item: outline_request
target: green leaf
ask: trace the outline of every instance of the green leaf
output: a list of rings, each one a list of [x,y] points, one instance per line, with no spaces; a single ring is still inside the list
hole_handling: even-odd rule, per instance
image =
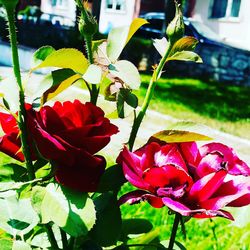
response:
[[[32,199],[32,203],[35,209],[40,213],[41,219],[41,223],[47,223],[51,221],[60,227],[71,236],[76,237],[82,236],[87,234],[89,230],[93,227],[96,219],[95,208],[93,202],[86,193],[80,193],[73,191],[54,183],[50,183],[46,188],[38,186],[33,188]]]
[[[122,168],[118,165],[114,165],[106,169],[106,170],[102,176],[99,184],[98,191],[99,192],[105,192],[109,191],[118,190],[126,181],[125,177],[124,176]]]
[[[127,35],[126,44],[127,44],[137,30],[142,26],[149,23],[148,22],[148,21],[142,18],[137,18],[133,19],[133,20],[129,28],[128,37]]]
[[[176,53],[176,52],[187,51],[194,51],[195,48],[198,43],[198,40],[196,38],[189,36],[185,36],[187,37],[183,37],[176,42],[175,43],[172,48],[169,55],[170,56]]]
[[[32,250],[31,246],[27,243],[23,241],[17,240],[19,241],[14,241],[13,244],[12,250]]]
[[[55,49],[53,47],[49,46],[44,46],[35,51],[32,58],[32,62],[31,63],[32,67],[36,67],[37,66],[47,58],[51,53],[55,52]]]
[[[134,108],[136,108],[138,105],[138,100],[137,96],[132,93],[130,93],[132,92],[128,89],[121,88],[119,94],[123,96],[124,101],[130,106]]]
[[[27,172],[27,171],[24,167],[17,164],[11,163],[9,164],[7,164],[0,166],[0,182],[8,182],[13,181],[17,182],[24,181],[28,181]]]
[[[137,238],[136,241],[137,244],[147,244],[151,242],[159,236],[160,230],[161,229],[157,228],[145,234],[140,237]],[[136,249],[141,250],[145,247],[139,247]]]
[[[117,113],[119,118],[125,118],[124,105],[125,101],[123,96],[121,92],[119,91],[117,98],[116,107],[117,105]]]
[[[112,68],[109,68],[111,74],[119,78],[125,83],[132,89],[139,89],[141,82],[141,80],[139,72],[135,65],[130,62],[126,60],[120,60],[113,64],[112,63]]]
[[[147,23],[149,23],[145,20],[140,18],[135,18],[137,19],[134,19],[130,26],[121,27],[117,28],[113,28],[109,33],[107,41],[107,55],[111,62],[113,63],[117,60],[125,46],[131,38],[136,31],[143,25]]]
[[[0,242],[1,250],[12,250],[13,242],[13,240],[11,239],[0,238]]]
[[[41,105],[53,98],[69,87],[75,82],[81,78],[82,77],[78,74],[74,74],[76,73],[72,70],[70,69],[58,69],[60,70],[53,71],[51,75],[52,79],[52,86],[44,92],[41,98]]]
[[[190,51],[179,51],[181,52],[177,52],[172,55],[173,56],[168,57],[166,61],[175,60],[186,61],[190,61],[198,63],[202,63],[202,60],[200,56],[194,52]]]
[[[3,103],[6,109],[10,110],[10,106],[6,99],[3,97]]]
[[[88,68],[84,75],[83,74],[83,79],[87,82],[93,84],[99,84],[101,82],[102,76],[102,71],[101,67],[97,66],[98,65],[90,64]]]
[[[180,122],[171,126],[169,130],[164,130],[152,135],[149,141],[158,140],[163,141],[169,143],[179,143],[184,142],[199,141],[203,141],[212,140],[212,139],[209,134],[209,128],[203,125],[190,122]]]
[[[81,52],[76,49],[70,48],[66,48],[68,49],[62,49],[55,51],[48,55],[44,61],[43,61],[38,65],[32,68],[32,70],[34,70],[45,67],[50,67],[67,68],[71,69],[77,73],[84,74],[86,71],[88,67],[88,62],[85,56]]]
[[[92,49],[93,53],[97,52],[98,51],[98,47],[104,42],[107,40],[105,39],[100,39],[102,40],[98,40],[92,41]]]
[[[105,193],[96,198],[94,201],[96,207],[97,213],[97,219],[96,223],[90,233],[91,239],[92,239],[97,243],[102,246],[110,246],[116,244],[117,241],[120,235],[122,223],[120,209],[115,195],[110,192],[109,193]]]
[[[24,235],[31,231],[37,224],[39,220],[38,216],[37,215],[31,205],[31,203],[29,199],[21,199],[17,200],[15,196],[11,196],[3,199],[0,199],[0,227],[8,233],[14,236],[19,235]]]
[[[153,226],[151,222],[145,219],[135,218],[137,219],[126,219],[122,221],[122,233],[123,237],[127,237],[130,234],[139,234],[148,233],[151,229],[152,231]]]

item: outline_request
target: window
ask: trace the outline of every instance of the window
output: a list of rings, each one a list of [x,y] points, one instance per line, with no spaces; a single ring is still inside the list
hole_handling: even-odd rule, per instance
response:
[[[212,6],[211,9],[211,13],[210,17],[213,18],[235,18],[239,17],[240,6],[241,4],[241,0],[213,0]]]
[[[109,11],[116,11],[125,12],[126,6],[126,0],[106,0],[106,10]]]

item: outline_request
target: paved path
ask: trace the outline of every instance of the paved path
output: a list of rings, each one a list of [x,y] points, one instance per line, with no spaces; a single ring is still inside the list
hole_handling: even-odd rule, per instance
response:
[[[172,117],[155,112],[157,111],[148,110],[147,114],[143,122],[138,134],[135,147],[136,148],[144,144],[148,139],[151,135],[155,133],[165,129],[170,125],[178,121],[178,120]],[[250,141],[246,139],[235,136],[209,128],[209,134],[211,134],[215,140],[221,142],[230,146],[234,148],[243,160],[247,161],[250,166]],[[132,122],[132,116],[125,119],[116,119],[111,121],[119,127],[120,133],[114,136],[113,137],[111,143],[103,150],[105,154],[110,155],[117,155],[121,148],[122,148],[123,144],[127,142],[129,134],[131,130]],[[76,86],[72,86],[66,91],[58,95],[56,99],[61,101],[66,100],[70,100],[79,99],[83,101],[88,101],[88,92],[85,90],[83,90]],[[41,74],[33,74],[27,83],[26,92],[28,96],[35,96],[40,92],[43,85],[39,85],[39,81],[40,83],[45,76]],[[101,96],[98,103],[106,112],[110,112],[113,108],[112,103],[105,101]],[[11,68],[7,67],[0,67],[0,76],[7,76],[11,74]]]

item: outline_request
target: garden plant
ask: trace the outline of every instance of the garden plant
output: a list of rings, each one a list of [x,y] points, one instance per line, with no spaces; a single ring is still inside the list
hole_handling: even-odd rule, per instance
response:
[[[30,73],[43,68],[48,68],[52,71],[46,76],[51,85],[39,96],[28,102],[20,70],[15,26],[14,13],[18,0],[0,0],[6,11],[12,51],[13,68],[19,96],[18,101],[18,109],[13,109],[4,93],[1,93],[2,102],[0,116],[0,121],[3,132],[0,141],[0,151],[16,160],[1,166],[0,199],[0,249],[91,249],[186,249],[175,240],[178,225],[184,230],[186,222],[190,220],[220,217],[230,220],[234,219],[232,215],[225,207],[241,207],[250,204],[250,169],[245,162],[241,160],[233,149],[219,142],[204,142],[212,139],[204,128],[190,123],[178,123],[175,128],[160,131],[145,139],[146,144],[134,150],[137,135],[164,67],[171,60],[180,60],[201,63],[201,58],[194,51],[197,41],[194,37],[183,37],[184,27],[180,6],[176,3],[176,14],[166,31],[168,39],[155,40],[154,45],[162,57],[159,63],[153,67],[153,71],[142,106],[139,109],[137,96],[132,92],[140,87],[140,76],[136,67],[128,60],[119,60],[120,54],[135,32],[148,22],[140,18],[134,19],[130,26],[111,29],[107,39],[93,40],[98,27],[95,18],[88,12],[86,2],[75,0],[81,13],[79,20],[79,31],[85,43],[86,54],[73,48],[55,50],[52,46],[44,46],[34,53]],[[174,218],[170,239],[158,240],[158,232],[151,228],[150,221],[131,218],[126,220],[122,218],[120,208],[127,203],[131,205],[146,201],[161,214],[161,208],[166,207]],[[71,100],[48,102],[72,85],[81,81],[89,92],[89,102],[83,103],[78,100]],[[116,164],[110,166],[106,156],[99,153],[109,142],[112,136],[119,133],[128,133],[128,140],[120,152],[113,160]],[[129,115],[133,116],[131,130],[123,131],[108,119],[122,119]],[[114,105],[113,111],[106,115],[97,102],[101,96]],[[130,191],[121,194],[121,188],[126,181],[131,184]]]

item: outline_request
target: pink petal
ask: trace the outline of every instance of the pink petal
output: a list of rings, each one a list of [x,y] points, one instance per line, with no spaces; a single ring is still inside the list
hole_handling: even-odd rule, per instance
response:
[[[125,146],[123,150],[120,154],[117,159],[117,163],[121,165],[122,166],[125,178],[133,185],[141,189],[150,189],[150,185],[144,181],[142,177],[143,175],[143,173],[140,167],[140,159],[135,153],[131,153]]]
[[[215,210],[220,209],[226,206],[242,206],[250,204],[250,178],[246,178],[246,182],[245,182],[239,178],[223,183],[214,195],[210,199],[206,200],[204,200],[201,204],[201,206],[206,208]]]
[[[190,191],[189,195],[189,199],[193,199],[200,202],[206,200],[213,195],[220,186],[225,178],[227,173],[226,171],[222,170],[221,171],[207,175],[194,183]]]
[[[191,209],[183,204],[177,201],[172,200],[171,198],[165,197],[161,199],[165,205],[172,210],[184,216],[191,216],[197,218],[209,218],[218,216],[220,217],[224,217],[228,219],[233,220],[233,219],[232,215],[228,212],[221,210],[215,210],[197,209]]]

